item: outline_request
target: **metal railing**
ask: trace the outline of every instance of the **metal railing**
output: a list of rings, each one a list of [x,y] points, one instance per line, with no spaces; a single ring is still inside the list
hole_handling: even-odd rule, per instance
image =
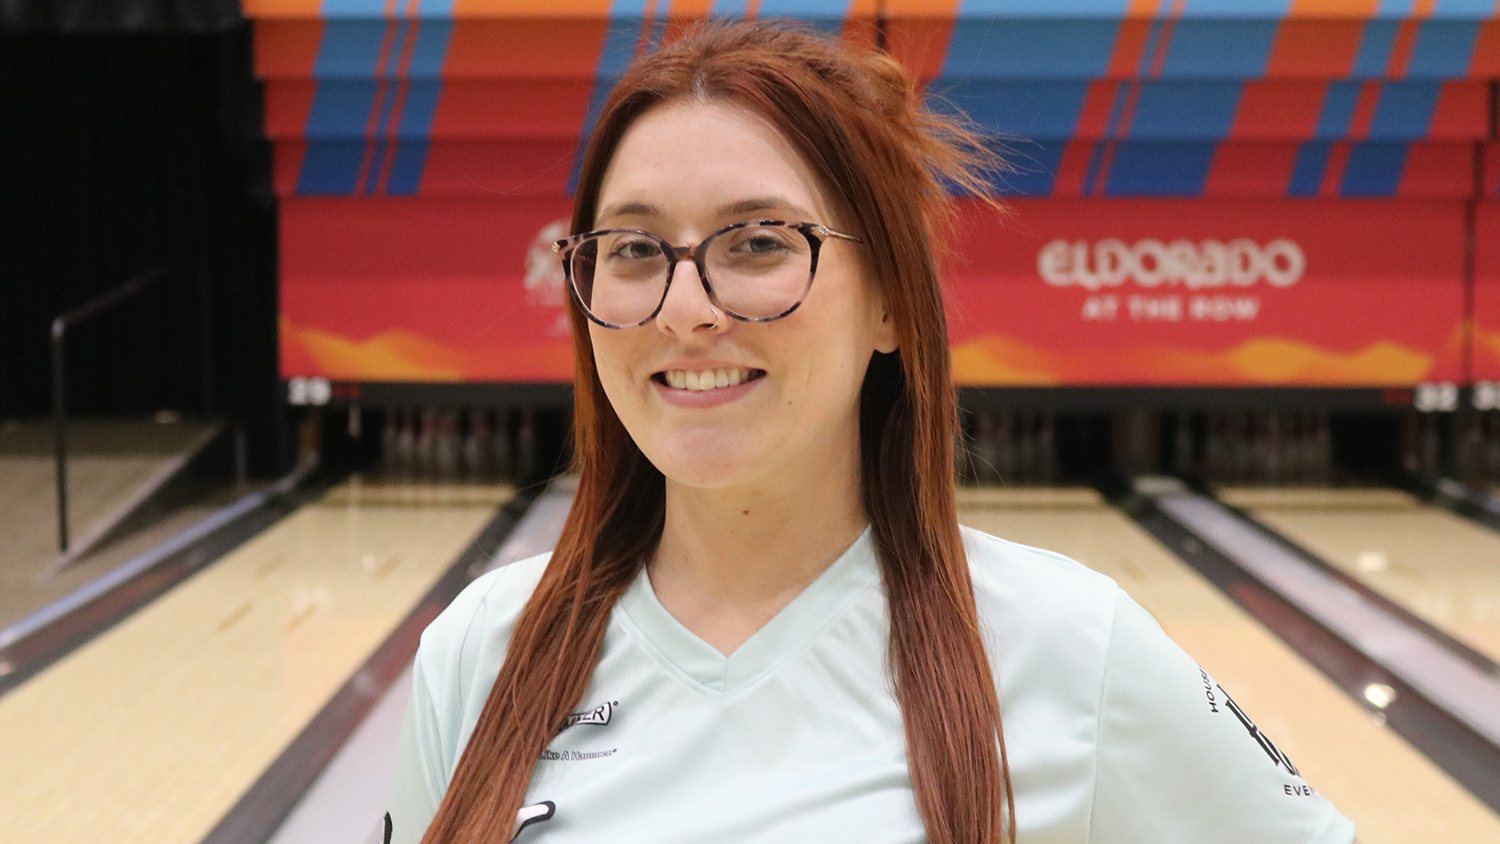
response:
[[[56,317],[51,324],[52,354],[52,381],[59,553],[68,554],[70,544],[67,471],[68,443],[66,342],[69,329],[133,297],[169,276],[167,266],[157,266],[132,277],[120,286]],[[212,369],[210,357],[210,305],[207,266],[199,265],[203,343],[203,396],[205,412],[212,412]]]

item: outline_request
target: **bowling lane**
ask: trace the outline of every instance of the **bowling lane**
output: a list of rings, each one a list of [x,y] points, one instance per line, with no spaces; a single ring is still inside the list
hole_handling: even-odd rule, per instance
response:
[[[1218,490],[1223,501],[1248,510],[1255,518],[1374,589],[1413,614],[1500,663],[1500,535],[1445,511],[1423,504],[1401,491],[1386,489],[1350,489],[1236,488]]]
[[[1434,841],[1500,841],[1500,818],[1396,733],[1375,724],[1361,707],[1284,643],[1090,489],[966,489],[959,492],[961,522],[1009,540],[1059,551],[1113,578],[1160,622],[1167,633],[1233,694],[1267,734],[1295,761],[1309,782],[1358,825],[1361,844],[1416,844]]]
[[[0,815],[7,844],[65,844],[102,841],[196,844],[402,619],[514,492],[505,486],[383,484],[354,479],[330,491],[0,699]]]

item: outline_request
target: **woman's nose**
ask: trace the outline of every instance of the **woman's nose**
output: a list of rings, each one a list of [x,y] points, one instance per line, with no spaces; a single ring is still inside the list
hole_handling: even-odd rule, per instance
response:
[[[688,337],[693,331],[727,327],[728,317],[720,313],[711,300],[694,261],[684,258],[676,262],[673,266],[666,297],[655,321],[659,330]]]

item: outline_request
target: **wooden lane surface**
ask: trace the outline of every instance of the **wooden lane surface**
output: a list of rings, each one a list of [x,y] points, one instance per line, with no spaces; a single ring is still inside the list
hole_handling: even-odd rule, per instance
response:
[[[1403,492],[1386,489],[1307,489],[1243,488],[1218,490],[1223,501],[1247,509],[1258,520],[1293,540],[1420,618],[1500,663],[1500,534],[1440,509],[1424,505]]]
[[[401,620],[513,493],[512,489],[492,486],[383,486],[354,479],[290,515],[262,535],[180,585],[100,637],[0,699],[0,838],[9,844],[196,844]]]
[[[1273,634],[1128,519],[1105,504],[1093,490],[980,490],[960,491],[960,521],[1006,539],[1061,552],[1113,578],[1161,623],[1166,632],[1220,682],[1297,765],[1309,782],[1357,824],[1361,844],[1425,844],[1437,841],[1500,842],[1500,818],[1396,733],[1374,723],[1368,713]]]

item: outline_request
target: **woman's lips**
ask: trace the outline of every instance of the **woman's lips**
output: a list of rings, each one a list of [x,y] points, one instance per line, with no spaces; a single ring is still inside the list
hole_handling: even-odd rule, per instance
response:
[[[756,387],[766,374],[765,370],[727,367],[714,369],[696,370],[669,370],[656,373],[650,378],[659,395],[668,403],[678,407],[700,408],[717,406],[739,399]]]

